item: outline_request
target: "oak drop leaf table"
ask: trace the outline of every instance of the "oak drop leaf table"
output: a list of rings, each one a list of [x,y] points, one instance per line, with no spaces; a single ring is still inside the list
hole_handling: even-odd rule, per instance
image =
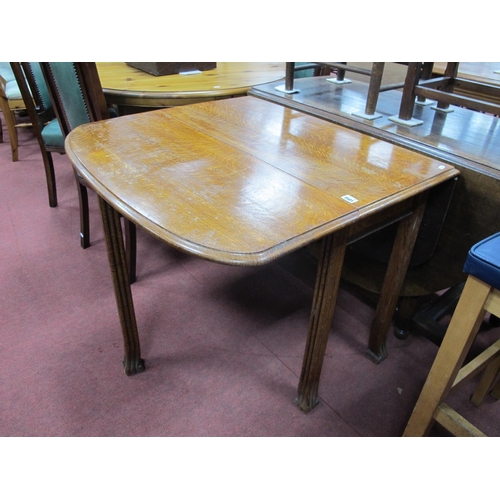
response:
[[[388,223],[398,223],[398,230],[368,342],[368,355],[377,363],[387,356],[385,342],[425,207],[428,190],[459,174],[454,168],[419,154],[265,100],[248,96],[147,112],[83,125],[71,132],[66,141],[66,151],[75,169],[98,194],[124,342],[124,368],[128,375],[144,370],[123,242],[120,214],[163,241],[187,253],[223,264],[245,266],[264,264],[317,240],[322,242],[310,321],[296,403],[305,412],[317,405],[319,379],[335,306],[346,244]]]

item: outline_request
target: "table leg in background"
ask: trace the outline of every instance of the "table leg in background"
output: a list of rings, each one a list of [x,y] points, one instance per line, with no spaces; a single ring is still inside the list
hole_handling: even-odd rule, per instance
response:
[[[140,345],[132,296],[130,285],[128,266],[121,225],[120,214],[103,199],[99,197],[100,206],[108,255],[122,331],[124,344],[124,368],[127,375],[131,375],[144,371],[145,367],[144,361],[141,357]]]
[[[318,403],[318,391],[319,381],[336,302],[348,236],[349,228],[345,228],[323,238],[319,262],[308,334],[299,384],[296,404],[302,411],[307,412],[314,408]]]
[[[428,195],[427,191],[416,196],[414,201],[412,214],[399,222],[398,228],[391,255],[379,298],[375,315],[371,328],[369,339],[369,347],[366,355],[377,364],[387,357],[386,339],[396,308],[399,297],[409,265],[424,213]]]

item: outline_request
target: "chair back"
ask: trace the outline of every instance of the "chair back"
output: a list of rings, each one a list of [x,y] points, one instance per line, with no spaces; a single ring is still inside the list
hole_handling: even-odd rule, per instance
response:
[[[23,62],[21,65],[30,88],[34,100],[38,110],[42,112],[46,110],[53,109],[49,93],[39,62]]]
[[[82,124],[109,118],[109,114],[98,73],[96,63],[68,62],[42,62],[40,65],[54,109],[64,135],[67,136],[73,129]]]
[[[11,62],[11,68],[15,78],[32,124],[35,129],[36,134],[41,131],[46,123],[55,118],[55,114],[50,99],[49,93],[38,62]]]
[[[50,207],[57,207],[57,193],[53,162],[51,152],[64,153],[64,138],[49,97],[48,89],[43,78],[39,62],[27,63],[11,62],[11,68],[13,73],[30,119],[33,131],[38,141],[45,171]]]

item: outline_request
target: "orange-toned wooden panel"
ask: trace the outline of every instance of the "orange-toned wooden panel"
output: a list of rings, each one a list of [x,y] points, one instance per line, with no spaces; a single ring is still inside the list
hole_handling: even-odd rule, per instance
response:
[[[324,121],[251,97],[213,102],[119,118],[82,126],[71,133],[67,141],[68,154],[80,173],[93,188],[127,217],[171,244],[203,257],[231,264],[253,264],[266,262],[355,221],[360,216],[405,199],[457,173],[453,168],[411,152],[375,140]]]
[[[403,198],[415,192],[420,190],[419,183],[424,183],[443,172],[450,172],[454,169],[440,162],[397,146],[319,119],[279,105],[248,97],[236,100],[229,100],[216,104],[206,103],[172,109],[169,115],[261,159],[305,182],[331,194],[337,199],[346,196],[357,199],[352,205],[360,210],[399,193]]]

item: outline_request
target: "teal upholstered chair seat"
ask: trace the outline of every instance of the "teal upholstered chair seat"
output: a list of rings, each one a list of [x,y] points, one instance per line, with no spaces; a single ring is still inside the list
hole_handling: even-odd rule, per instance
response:
[[[46,114],[49,109],[52,115],[52,104],[47,86],[39,63],[29,63],[39,100],[39,109],[44,109]],[[64,134],[56,117],[47,123],[44,123],[41,133],[45,146],[50,149],[57,148],[64,149]]]
[[[55,115],[46,83],[41,70],[40,63],[36,62],[30,63],[22,63],[12,62],[11,67],[19,92],[26,106],[26,110],[29,116],[34,134],[37,138],[39,144],[46,175],[49,203],[51,207],[57,206],[57,198],[56,183],[52,158],[52,153],[64,153],[64,136]]]
[[[18,100],[22,99],[22,96],[17,83],[15,80],[6,83],[5,92],[7,99],[12,100]]]
[[[64,137],[61,128],[57,119],[52,120],[52,121],[45,125],[41,132],[41,133],[45,146],[54,148],[55,147],[64,148]]]
[[[4,79],[6,82],[15,81],[15,78],[13,73],[9,62],[0,62],[0,74]]]

